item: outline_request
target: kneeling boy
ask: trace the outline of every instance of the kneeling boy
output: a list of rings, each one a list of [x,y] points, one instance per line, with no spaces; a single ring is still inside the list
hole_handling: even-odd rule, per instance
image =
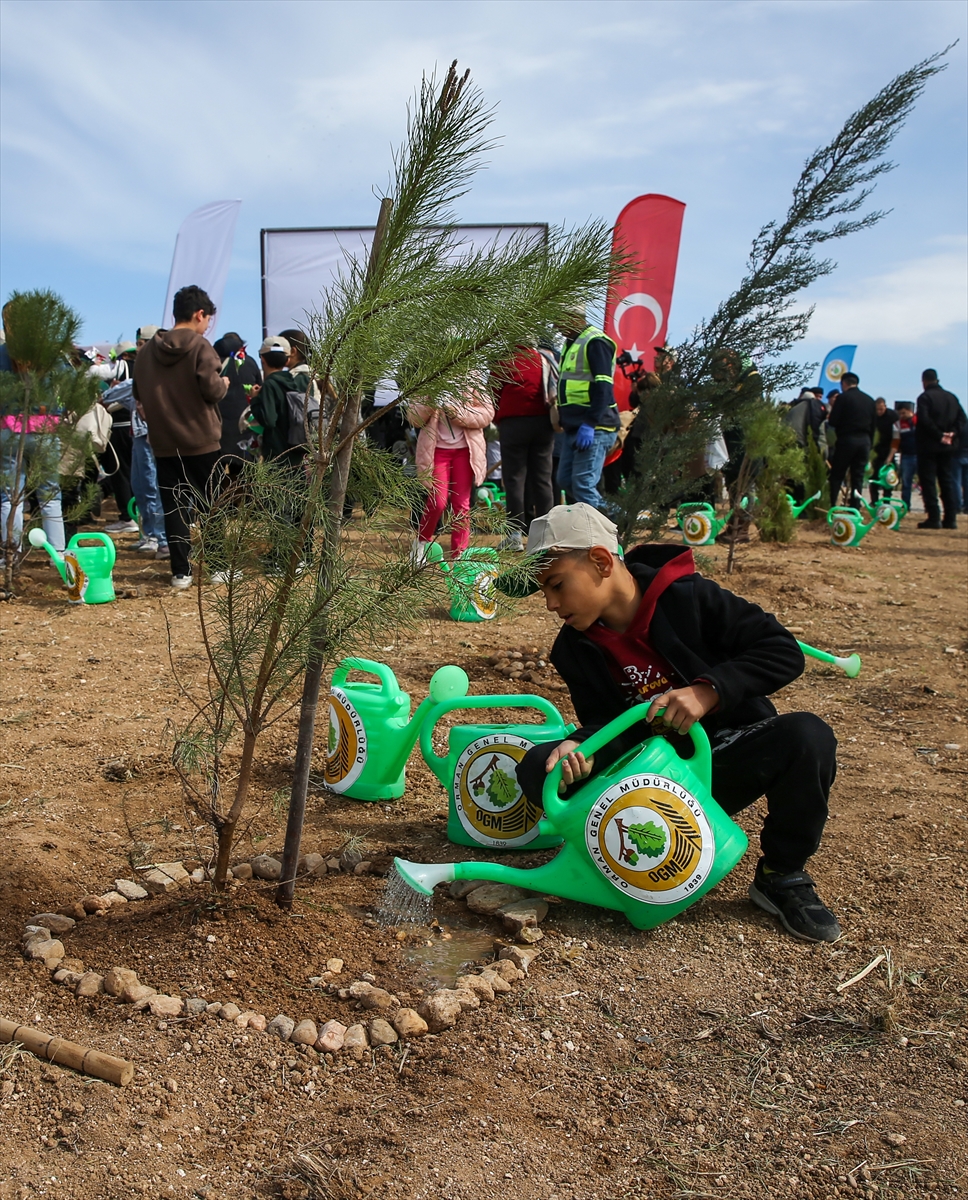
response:
[[[537,581],[548,608],[564,622],[551,651],[552,663],[569,688],[580,726],[568,740],[533,747],[518,767],[518,779],[527,797],[539,802],[545,775],[563,758],[561,791],[601,770],[642,740],[643,725],[635,726],[587,760],[580,750],[582,742],[632,704],[646,703],[657,730],[684,734],[699,720],[712,745],[712,796],[732,816],[766,794],[768,810],[761,834],[762,852],[749,893],[753,902],[778,918],[792,935],[806,940],[832,942],[841,935],[836,919],[819,898],[804,863],[818,848],[827,815],[828,795],[835,776],[836,738],[827,724],[814,714],[801,712],[779,715],[767,696],[801,675],[805,659],[795,639],[772,615],[696,573],[691,550],[660,544],[638,546],[621,559],[616,526],[588,504],[557,506],[532,523],[526,548],[536,563]]]

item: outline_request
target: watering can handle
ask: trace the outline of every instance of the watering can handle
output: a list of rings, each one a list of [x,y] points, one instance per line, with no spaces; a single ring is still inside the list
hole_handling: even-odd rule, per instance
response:
[[[384,690],[392,694],[400,693],[399,684],[391,668],[385,664],[363,658],[349,657],[342,660],[334,672],[331,681],[331,686],[341,686],[346,680],[347,676],[351,670],[355,670],[374,675],[379,679]]]
[[[439,719],[447,713],[460,709],[505,708],[529,708],[539,710],[546,719],[564,724],[563,718],[554,705],[544,698],[536,695],[515,695],[511,696],[490,696],[460,697],[440,702],[428,712],[420,731],[421,752],[427,764],[443,783],[447,758],[435,755],[432,744],[432,732]]]
[[[590,756],[638,721],[644,719],[651,705],[641,704],[628,709],[585,741],[580,747],[582,754]],[[692,740],[695,752],[690,764],[707,790],[711,792],[711,749],[707,734],[697,720],[690,729],[688,735]],[[557,789],[561,779],[563,762],[559,761],[546,777],[543,787],[542,805],[546,815],[553,822],[567,813],[569,801],[560,799]]]
[[[109,555],[110,561],[108,567],[109,570],[113,568],[116,560],[116,547],[114,542],[106,533],[96,531],[92,532],[84,532],[76,534],[71,540],[67,549],[72,550],[76,548],[80,542],[92,540],[102,543],[109,551]]]

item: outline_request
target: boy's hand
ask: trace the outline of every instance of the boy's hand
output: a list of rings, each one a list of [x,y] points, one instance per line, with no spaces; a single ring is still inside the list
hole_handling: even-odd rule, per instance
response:
[[[650,704],[646,719],[650,722],[656,720],[661,712],[661,722],[683,736],[701,718],[716,707],[719,698],[714,688],[707,684],[700,683],[685,688],[675,689],[655,698]]]
[[[546,762],[546,773],[550,773],[560,760],[564,760],[561,781],[558,787],[559,794],[563,794],[567,788],[574,783],[586,778],[591,774],[594,764],[594,757],[586,758],[577,748],[582,744],[572,740],[565,740],[552,750]]]

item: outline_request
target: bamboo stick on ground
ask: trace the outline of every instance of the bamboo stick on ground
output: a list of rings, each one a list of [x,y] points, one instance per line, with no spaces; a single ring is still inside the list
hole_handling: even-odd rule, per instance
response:
[[[58,1065],[66,1066],[122,1087],[130,1082],[134,1073],[134,1065],[127,1061],[58,1037],[52,1036],[30,1026],[19,1025],[0,1017],[0,1043],[18,1043],[35,1055]]]

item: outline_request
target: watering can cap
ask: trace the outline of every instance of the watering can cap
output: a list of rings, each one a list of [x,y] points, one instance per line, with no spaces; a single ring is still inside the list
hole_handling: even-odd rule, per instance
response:
[[[523,565],[533,572],[528,578],[521,571],[507,572],[495,581],[498,589],[508,595],[519,598],[539,591],[539,586],[533,575],[543,558],[556,551],[578,550],[601,546],[616,555],[622,556],[616,525],[594,507],[584,503],[555,506],[546,514],[533,520],[527,539],[527,559]]]

